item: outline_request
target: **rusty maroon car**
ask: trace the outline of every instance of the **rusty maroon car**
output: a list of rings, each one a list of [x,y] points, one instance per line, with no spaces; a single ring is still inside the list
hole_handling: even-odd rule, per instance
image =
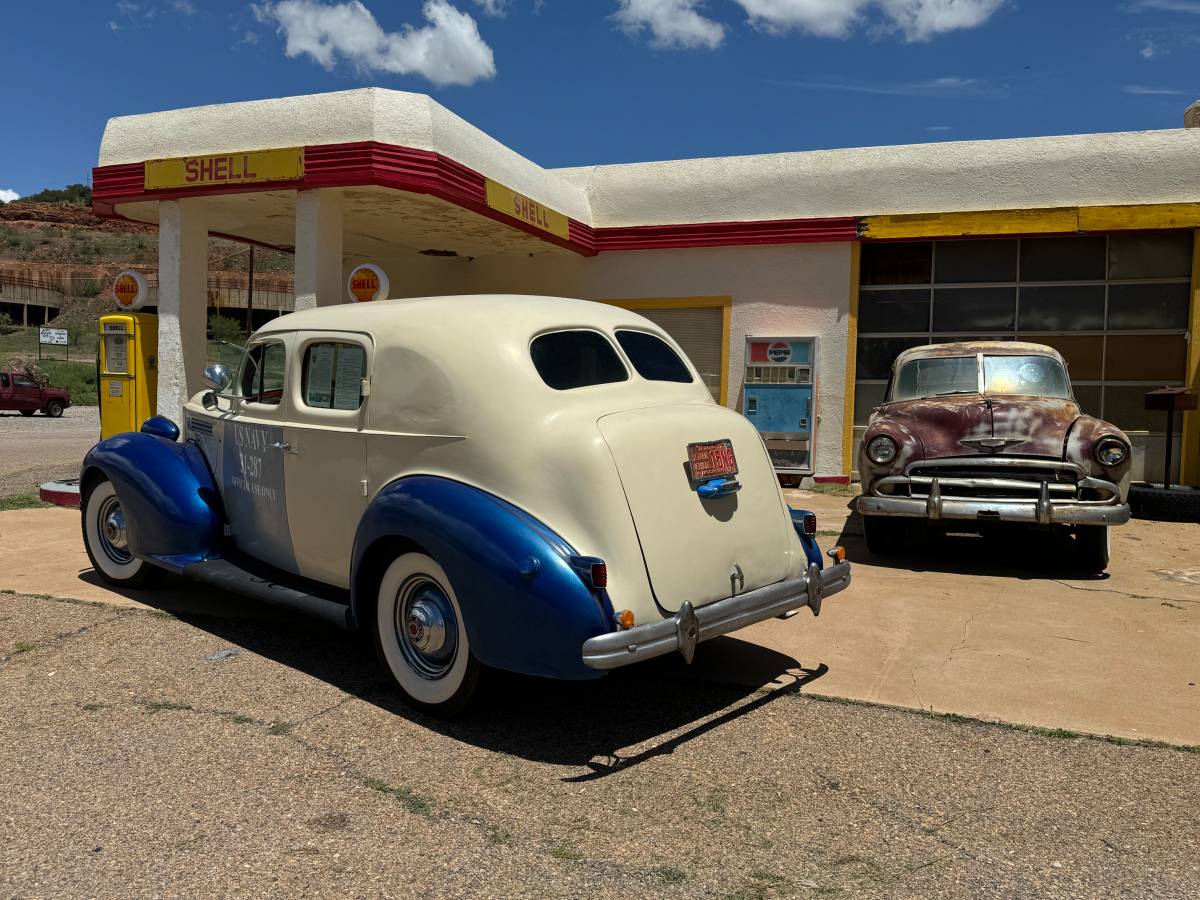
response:
[[[884,403],[873,411],[862,444],[859,466],[864,490],[858,502],[869,550],[876,553],[896,553],[918,529],[914,519],[930,523],[953,522],[953,530],[982,531],[999,522],[1071,530],[1081,566],[1100,572],[1109,564],[1109,527],[1129,520],[1130,441],[1116,426],[1084,414],[1075,400],[1063,358],[1050,346],[1020,342],[980,341],[922,346],[905,351],[895,360]]]

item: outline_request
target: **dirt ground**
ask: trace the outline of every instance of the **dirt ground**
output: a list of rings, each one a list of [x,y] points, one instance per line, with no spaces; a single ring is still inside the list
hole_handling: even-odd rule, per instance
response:
[[[41,483],[58,478],[77,478],[84,455],[99,439],[99,413],[97,407],[72,406],[58,420],[39,415],[25,417],[16,412],[0,411],[0,498],[36,493]]]
[[[558,684],[508,676],[494,681],[473,716],[450,724],[422,718],[397,703],[356,638],[279,615],[252,619],[212,618],[5,594],[0,603],[0,781],[6,807],[0,819],[0,893],[16,896],[248,895],[613,897],[956,896],[1195,896],[1200,890],[1200,830],[1193,807],[1200,790],[1200,754],[1069,738],[805,697],[802,685],[763,691],[709,679],[672,658],[588,684]],[[792,661],[748,644],[759,668],[788,667]]]

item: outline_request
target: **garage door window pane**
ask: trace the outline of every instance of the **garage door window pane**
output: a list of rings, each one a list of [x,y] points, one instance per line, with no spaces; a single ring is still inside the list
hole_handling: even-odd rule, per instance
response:
[[[1186,338],[1182,335],[1108,335],[1107,340],[1106,367],[1106,379],[1112,381],[1181,381],[1185,378],[1186,358]]]
[[[858,426],[866,425],[873,409],[883,402],[887,386],[883,383],[860,384],[856,384],[855,391],[854,424]]]
[[[932,242],[900,242],[896,243],[867,243],[863,244],[860,268],[861,285],[874,285],[929,284],[932,276]]]
[[[971,240],[939,242],[936,247],[935,266],[936,282],[941,283],[1006,282],[1017,280],[1017,250],[1018,242],[1014,239],[1002,240]]]
[[[929,326],[929,315],[930,293],[928,289],[883,291],[864,291],[860,293],[859,328],[860,332],[902,332],[925,331]]]
[[[981,330],[1011,331],[1015,328],[1016,287],[1002,288],[980,288],[940,289],[935,291],[934,302],[933,330],[939,332]]]
[[[1021,255],[1020,278],[1024,281],[1067,281],[1104,280],[1106,271],[1106,237],[1087,237],[1028,238],[1021,241]]]
[[[1101,397],[1102,389],[1100,385],[1073,385],[1074,396],[1083,413],[1097,418],[1101,417]]]
[[[1192,265],[1193,239],[1191,230],[1111,235],[1109,239],[1109,279],[1120,279],[1190,277]]]
[[[1020,294],[1020,326],[1021,331],[1032,330],[1067,331],[1102,330],[1104,326],[1105,289],[1103,285],[1083,286],[1039,287],[1023,287]]]
[[[886,380],[890,375],[892,364],[899,353],[910,348],[928,343],[926,337],[907,337],[905,338],[861,338],[858,343],[856,369],[858,379],[879,379]]]
[[[1140,386],[1110,386],[1105,387],[1105,419],[1121,429],[1136,431],[1165,431],[1165,413],[1144,410],[1145,393],[1156,388],[1152,385]]]
[[[1109,304],[1108,327],[1113,330],[1187,329],[1190,298],[1190,286],[1186,283],[1159,283],[1155,284],[1112,284],[1109,289]]]

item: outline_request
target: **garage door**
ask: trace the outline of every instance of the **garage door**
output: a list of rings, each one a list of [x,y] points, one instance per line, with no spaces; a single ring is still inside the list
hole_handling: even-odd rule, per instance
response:
[[[680,346],[690,359],[717,402],[722,402],[723,350],[725,344],[724,327],[725,306],[681,307],[658,307],[614,301],[614,305],[622,306],[648,318],[669,334]]]

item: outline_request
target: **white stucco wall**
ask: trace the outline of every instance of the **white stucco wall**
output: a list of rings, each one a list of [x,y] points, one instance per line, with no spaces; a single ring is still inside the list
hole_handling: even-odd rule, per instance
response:
[[[340,92],[196,107],[115,118],[108,121],[101,143],[99,165],[103,166],[182,156],[366,141],[439,152],[552,208],[582,221],[591,222],[590,210],[582,187],[546,171],[424,95],[378,88],[367,88]]]
[[[851,253],[850,244],[832,243],[612,253],[589,258],[559,256],[495,257],[412,262],[412,256],[380,261],[388,273],[394,297],[452,293],[528,293],[599,299],[616,299],[732,296],[729,377],[730,406],[740,408],[746,336],[814,336],[818,338],[818,423],[814,461],[817,475],[841,475],[842,471],[842,443]]]
[[[1034,208],[1086,205],[1110,205],[1200,201],[1200,129],[1171,130],[968,142],[954,142],[657,162],[552,170],[560,176],[574,181],[587,189],[594,225],[611,227],[653,224]]]
[[[110,119],[106,128],[98,161],[104,165],[190,155],[371,140],[441,153],[582,222],[598,227],[1069,206],[1200,202],[1200,128],[827,150],[544,170],[424,95],[374,88],[200,107]]]

